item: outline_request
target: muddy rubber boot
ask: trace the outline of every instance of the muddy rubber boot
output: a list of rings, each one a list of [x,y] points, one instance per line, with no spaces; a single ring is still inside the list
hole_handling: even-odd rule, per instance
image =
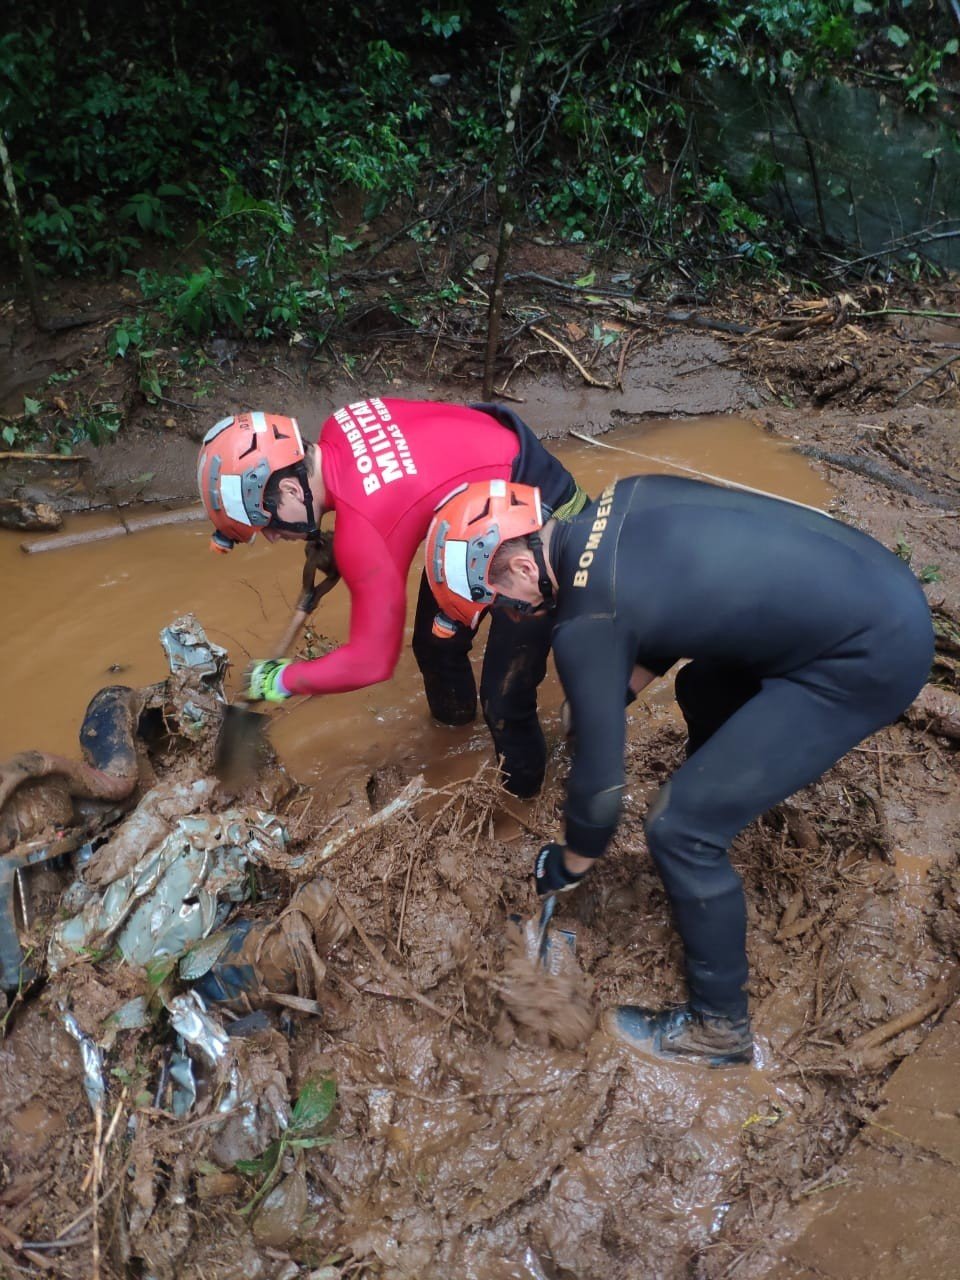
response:
[[[685,1061],[713,1067],[720,1067],[751,1063],[753,1056],[753,1041],[748,1020],[737,1021],[703,1014],[684,1005],[671,1009],[657,1010],[623,1004],[607,1011],[603,1019],[605,1029],[632,1048],[665,1060]]]

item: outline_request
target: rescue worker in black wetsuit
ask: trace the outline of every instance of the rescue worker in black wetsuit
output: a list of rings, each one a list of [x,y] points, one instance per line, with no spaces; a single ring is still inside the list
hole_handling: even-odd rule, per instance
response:
[[[535,489],[474,484],[438,509],[425,544],[427,577],[444,612],[471,624],[480,606],[554,611],[553,652],[573,720],[573,758],[567,787],[565,843],[547,844],[536,857],[535,880],[539,895],[573,888],[605,850],[618,823],[624,784],[625,688],[636,692],[684,658],[674,689],[688,728],[687,760],[660,790],[645,821],[648,847],[666,888],[684,948],[688,1003],[665,1011],[623,1005],[607,1014],[607,1026],[638,1048],[663,1056],[723,1065],[751,1060],[743,889],[727,855],[732,839],[750,821],[814,780],[864,738],[895,719],[916,696],[930,673],[934,635],[925,596],[910,569],[876,540],[815,510],[777,499],[670,476],[641,476],[618,480],[569,524],[540,523]]]

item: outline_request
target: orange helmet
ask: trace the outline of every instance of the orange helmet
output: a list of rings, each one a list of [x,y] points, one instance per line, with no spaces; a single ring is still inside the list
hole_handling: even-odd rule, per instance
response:
[[[258,530],[272,524],[292,532],[309,534],[317,531],[300,427],[295,419],[261,412],[248,412],[220,420],[204,437],[198,463],[198,487],[208,515],[216,530],[212,541],[215,549],[228,551],[238,542],[250,542]],[[267,484],[274,472],[291,467],[303,487],[308,519],[297,523],[280,521],[264,497]]]
[[[425,565],[428,583],[442,611],[433,626],[437,636],[452,635],[457,622],[475,629],[484,610],[498,602],[529,612],[529,605],[506,596],[489,582],[489,567],[501,543],[510,539],[538,533],[544,522],[539,489],[499,479],[461,485],[439,504],[427,534],[425,553]]]

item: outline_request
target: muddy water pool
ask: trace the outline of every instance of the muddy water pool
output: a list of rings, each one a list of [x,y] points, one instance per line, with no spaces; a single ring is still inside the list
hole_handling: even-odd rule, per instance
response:
[[[139,687],[164,678],[167,666],[159,641],[160,629],[185,612],[194,612],[212,640],[230,651],[232,683],[249,658],[267,656],[285,627],[298,595],[302,555],[299,545],[270,546],[261,539],[224,557],[209,554],[207,523],[197,521],[42,554],[23,554],[24,534],[0,532],[0,559],[6,606],[0,653],[5,689],[5,712],[0,728],[0,759],[27,747],[76,755],[77,734],[87,702],[104,685],[118,683]],[[392,681],[332,698],[297,700],[274,711],[273,741],[283,761],[304,782],[322,781],[329,794],[348,789],[372,769],[394,762],[424,770],[433,785],[472,774],[488,749],[484,726],[450,729],[434,725],[427,715],[416,665],[407,643]],[[592,494],[618,475],[689,468],[813,505],[827,506],[832,492],[801,456],[745,419],[723,416],[622,426],[599,437],[600,445],[571,437],[549,445]],[[316,631],[325,638],[340,643],[348,634],[349,595],[340,587],[325,599],[312,620]],[[555,723],[560,694],[555,678],[548,677],[541,698],[547,730]],[[111,516],[70,517],[65,531],[77,532],[115,522]],[[410,571],[410,625],[421,560]],[[663,685],[651,695],[669,702],[669,691]]]

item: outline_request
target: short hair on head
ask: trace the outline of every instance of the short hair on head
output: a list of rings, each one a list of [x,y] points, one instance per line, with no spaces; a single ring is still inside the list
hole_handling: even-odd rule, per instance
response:
[[[505,540],[500,544],[491,561],[488,572],[488,580],[492,585],[496,585],[504,581],[508,572],[508,562],[511,557],[521,552],[530,551],[529,534]]]
[[[279,496],[279,488],[281,480],[289,476],[296,478],[296,469],[301,464],[293,464],[286,467],[278,469],[271,474],[264,489],[264,502],[275,502]],[[315,467],[315,445],[311,442],[304,442],[304,463],[307,469],[308,475],[312,475]]]

